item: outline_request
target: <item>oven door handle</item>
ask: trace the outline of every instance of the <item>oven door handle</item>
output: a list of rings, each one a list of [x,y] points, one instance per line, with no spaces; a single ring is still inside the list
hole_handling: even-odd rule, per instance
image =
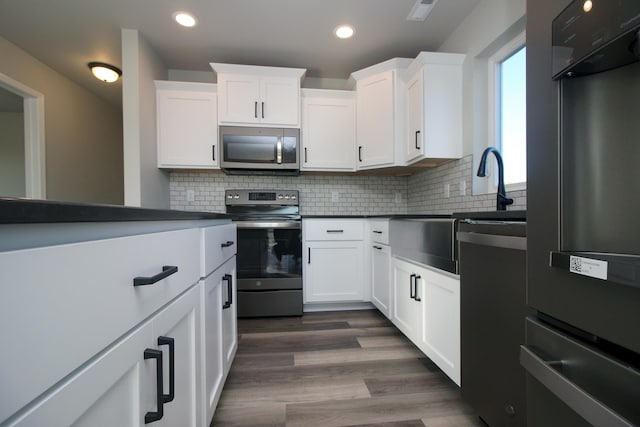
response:
[[[233,223],[235,223],[238,229],[251,229],[260,228],[295,229],[301,229],[302,225],[300,221],[237,221]]]
[[[536,354],[530,347],[520,345],[520,362],[527,372],[539,381],[550,391],[557,396],[584,419],[595,426],[620,427],[630,427],[634,425],[619,415],[610,408],[589,394],[552,367],[557,364],[561,365],[562,361],[553,361],[545,360]]]

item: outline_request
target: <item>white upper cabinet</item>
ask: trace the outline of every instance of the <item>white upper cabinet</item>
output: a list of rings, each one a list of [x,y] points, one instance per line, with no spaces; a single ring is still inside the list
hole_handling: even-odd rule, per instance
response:
[[[156,81],[157,115],[157,136],[158,168],[183,168],[218,169],[218,161],[217,90],[216,84],[165,81]]]
[[[402,149],[405,138],[405,117],[404,113],[405,95],[404,82],[402,78],[404,70],[409,66],[412,60],[404,58],[396,58],[353,73],[350,78],[356,82],[357,101],[356,112],[357,145],[356,152],[358,169],[366,169],[393,166],[403,164]]]
[[[211,63],[211,66],[218,76],[218,123],[228,125],[249,125],[295,127],[300,127],[300,94],[301,80],[305,73],[306,69],[284,68]]]
[[[407,165],[425,159],[454,159],[462,157],[462,128],[463,124],[462,109],[462,66],[466,56],[461,54],[421,52],[409,67],[406,73],[407,131],[403,154]]]
[[[307,89],[302,89],[302,145],[301,170],[330,171],[355,171],[356,119],[356,94],[352,91]]]

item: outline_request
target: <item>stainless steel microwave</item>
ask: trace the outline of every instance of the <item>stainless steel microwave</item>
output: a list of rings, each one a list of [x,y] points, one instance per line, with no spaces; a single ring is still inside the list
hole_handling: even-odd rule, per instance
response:
[[[297,175],[299,171],[300,130],[288,128],[241,127],[231,126],[220,126],[219,131],[221,150],[221,167],[224,172],[230,174],[278,174]]]

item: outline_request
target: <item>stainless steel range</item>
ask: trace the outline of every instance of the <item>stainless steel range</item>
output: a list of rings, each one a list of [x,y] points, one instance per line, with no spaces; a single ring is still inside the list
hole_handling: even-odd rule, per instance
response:
[[[225,195],[226,212],[231,215],[238,228],[237,269],[238,300],[237,305],[238,317],[301,316],[303,309],[302,282],[302,223],[299,211],[299,193],[295,190],[226,190]]]

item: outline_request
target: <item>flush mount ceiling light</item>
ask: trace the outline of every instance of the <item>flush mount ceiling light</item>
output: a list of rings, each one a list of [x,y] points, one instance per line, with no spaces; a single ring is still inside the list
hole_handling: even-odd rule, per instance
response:
[[[586,12],[590,12],[591,10],[593,5],[591,0],[586,0],[583,5],[583,10]]]
[[[195,26],[197,22],[194,16],[186,12],[178,12],[174,13],[173,17],[176,22],[182,26],[187,27],[191,27]]]
[[[345,39],[352,37],[355,33],[355,31],[353,27],[349,25],[341,25],[337,27],[336,27],[334,31],[334,33],[338,38]]]
[[[109,64],[98,62],[89,62],[88,66],[95,77],[100,80],[104,82],[111,83],[117,81],[122,74],[121,70],[116,67]]]
[[[431,11],[437,0],[417,0],[406,19],[410,21],[424,21]]]

